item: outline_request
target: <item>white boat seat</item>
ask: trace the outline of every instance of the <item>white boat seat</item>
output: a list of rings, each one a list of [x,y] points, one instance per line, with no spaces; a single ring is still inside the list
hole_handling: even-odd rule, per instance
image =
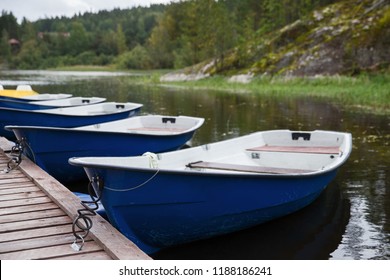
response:
[[[185,129],[178,128],[164,127],[138,127],[136,128],[128,128],[128,130],[133,131],[160,131],[177,132],[181,132],[187,130]]]
[[[192,168],[214,169],[221,170],[237,171],[244,172],[260,173],[283,174],[292,174],[308,173],[313,171],[307,170],[298,169],[284,168],[280,168],[268,167],[258,166],[244,165],[213,162],[197,161],[199,162],[193,162],[188,164],[187,167]]]
[[[16,89],[18,91],[32,91],[32,87],[29,85],[18,85]]]
[[[1,84],[0,86],[0,90],[4,90],[4,88]]]
[[[266,145],[262,146],[246,149],[248,151],[254,151],[275,152],[281,152],[300,153],[306,153],[327,154],[339,154],[340,150],[338,146],[273,146]]]

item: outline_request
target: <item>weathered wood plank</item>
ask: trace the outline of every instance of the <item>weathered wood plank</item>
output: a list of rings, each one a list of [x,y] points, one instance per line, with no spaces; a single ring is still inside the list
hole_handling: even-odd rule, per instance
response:
[[[49,203],[44,203],[32,205],[25,205],[12,207],[0,208],[0,216],[3,215],[7,215],[21,213],[27,213],[31,212],[38,211],[53,209],[59,209],[59,208],[56,204],[52,202],[47,202]]]
[[[77,255],[77,259],[80,260],[112,260],[112,259],[106,252],[102,251],[101,252],[97,252],[87,253]],[[74,260],[74,256],[70,255],[71,256],[64,256],[52,258],[48,258],[51,260]]]
[[[22,199],[37,198],[46,196],[45,193],[40,190],[36,191],[30,192],[25,192],[13,194],[9,194],[1,195],[0,197],[0,201],[16,201]]]
[[[58,208],[57,209],[53,209],[40,211],[36,211],[27,213],[23,213],[7,215],[0,216],[0,224],[6,223],[17,222],[32,220],[38,219],[56,217],[63,216],[67,215],[63,212],[63,210]]]
[[[19,178],[7,178],[0,181],[1,184],[16,184],[14,185],[21,183],[29,182],[31,181],[27,178],[25,177],[21,177]]]
[[[31,205],[50,202],[53,201],[48,197],[37,197],[39,198],[23,199],[8,201],[0,201],[0,208],[18,206],[27,205]]]
[[[132,242],[124,236],[110,224],[97,214],[96,216],[91,217],[93,225],[89,233],[98,244],[114,259],[152,259],[141,250]],[[80,199],[65,187],[30,161],[25,159],[18,168],[23,172],[53,200],[57,204],[73,219],[77,216],[77,212],[80,208]]]
[[[25,250],[40,248],[55,246],[60,245],[69,245],[73,243],[75,239],[74,235],[70,233],[66,234],[56,235],[50,236],[33,238],[15,241],[4,242],[0,244],[0,253],[7,253],[20,251]],[[85,242],[86,241],[91,241],[91,238],[86,238]]]
[[[82,251],[77,252],[71,248],[70,244],[40,248],[26,250],[15,252],[8,253],[4,253],[0,254],[0,260],[16,260],[23,259],[21,260],[38,259],[46,259],[61,256],[68,256],[72,255],[76,260],[78,254],[81,254],[89,252],[97,252],[102,251],[101,247],[93,241],[90,241],[85,243]]]
[[[69,223],[64,225],[54,225],[50,227],[41,228],[33,229],[28,229],[21,231],[17,231],[4,233],[0,233],[0,242],[5,242],[9,241],[18,240],[25,240],[31,238],[41,237],[61,234],[68,233],[72,233],[72,227]]]
[[[35,184],[30,181],[29,182],[19,183],[17,185],[13,184],[0,184],[0,188],[1,190],[6,189],[15,189],[27,187],[36,186]]]
[[[23,176],[25,175],[18,170],[14,170],[13,172],[6,173],[3,173],[3,169],[0,165],[0,182],[5,179],[21,178],[25,177]]]
[[[0,233],[4,232],[8,232],[22,230],[40,228],[55,225],[61,225],[68,224],[71,228],[72,220],[67,216],[63,216],[59,217],[45,218],[33,220],[8,223],[2,223],[0,229]]]
[[[10,194],[15,194],[29,192],[35,192],[40,191],[40,189],[34,185],[30,186],[21,188],[14,188],[4,189],[0,189],[0,196]]]
[[[79,198],[24,156],[21,165],[7,173],[3,173],[10,158],[0,150],[0,259],[138,259],[151,259],[147,255],[121,234],[99,215],[91,217],[93,225],[88,237],[94,240],[85,243],[82,251],[76,252],[70,247],[73,241],[72,222],[81,206]],[[0,149],[11,144],[0,137]]]
[[[3,151],[8,151],[12,149],[12,148],[15,144],[14,142],[10,141],[7,139],[3,137],[0,137],[0,146]]]

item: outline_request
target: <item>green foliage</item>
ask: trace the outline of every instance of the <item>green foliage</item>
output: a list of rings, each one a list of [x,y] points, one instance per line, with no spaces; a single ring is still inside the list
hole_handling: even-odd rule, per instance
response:
[[[2,54],[0,58],[0,63],[3,62],[7,62],[10,60],[11,56],[11,47],[9,43],[8,44],[9,39],[8,32],[5,30],[3,30],[0,40],[0,53]]]
[[[20,32],[20,28],[17,22],[17,21],[16,17],[12,14],[12,12],[9,13],[3,10],[0,19],[0,33],[1,35],[4,30],[8,33],[8,37],[17,39],[21,36],[19,36]]]
[[[130,51],[126,52],[122,54],[115,60],[115,64],[117,68],[122,69],[151,69],[153,65],[152,66],[152,61],[147,50],[143,47],[140,45],[138,45]]]
[[[16,68],[35,68],[58,67],[88,63],[105,65],[113,63],[114,57],[138,45],[144,46],[156,22],[156,18],[165,10],[165,5],[152,5],[148,8],[140,7],[123,10],[116,9],[110,12],[106,11],[101,11],[96,14],[92,13],[79,14],[71,18],[64,17],[48,18],[29,23],[25,18],[19,26],[13,14],[3,11],[0,17],[0,36],[5,30],[10,38],[14,38],[20,41],[22,45],[31,40],[36,41],[34,45],[44,47],[47,51],[42,55],[35,56],[38,60],[28,58],[24,53],[20,54],[21,48],[17,51],[12,53],[12,57],[8,58],[7,45],[3,36],[3,51],[0,52],[0,61],[8,60],[12,62],[8,66]]]
[[[287,62],[298,58],[303,50],[295,50],[289,53],[288,48],[294,45],[317,44],[313,39],[316,34],[310,34],[311,23],[317,21],[313,17],[303,23],[295,20],[307,17],[312,11],[336,2],[343,3],[350,7],[353,0],[261,0],[219,0],[188,0],[172,2],[168,5],[154,5],[123,10],[118,9],[76,15],[71,18],[64,17],[48,18],[29,23],[25,18],[19,26],[12,13],[3,12],[0,18],[1,44],[0,61],[9,61],[12,67],[34,68],[57,67],[82,64],[105,65],[113,63],[118,67],[124,69],[145,69],[156,68],[161,69],[182,68],[195,65],[210,65],[208,73],[237,73],[240,69],[249,70],[255,73],[270,70],[274,74],[286,73],[290,69]],[[365,31],[367,46],[382,34],[390,35],[383,30],[389,30],[389,13],[387,8],[375,28]],[[373,6],[387,1],[360,0],[358,5],[354,5],[351,11],[357,19]],[[11,55],[4,34],[21,42],[21,47],[12,50]],[[345,49],[345,56],[350,55],[352,59],[356,51],[357,41],[341,47]],[[32,51],[34,59],[26,55],[24,44],[37,48]],[[332,17],[336,21],[341,21],[333,11],[327,14],[323,13],[324,17]],[[334,36],[326,33],[328,43],[333,42]],[[381,43],[386,46],[386,42],[382,38]]]
[[[21,69],[26,69],[33,68],[38,69],[40,68],[40,64],[43,58],[45,51],[44,46],[37,44],[39,43],[35,40],[31,40],[24,42],[21,49],[14,62],[17,67]]]
[[[116,35],[116,39],[117,53],[120,55],[127,51],[127,48],[125,35],[123,32],[121,23],[117,25]]]

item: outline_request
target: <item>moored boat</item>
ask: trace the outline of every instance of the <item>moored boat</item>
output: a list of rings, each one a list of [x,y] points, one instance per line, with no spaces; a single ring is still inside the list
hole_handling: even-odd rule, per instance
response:
[[[83,167],[99,195],[111,223],[136,244],[147,253],[152,253],[162,248],[248,228],[297,211],[314,201],[334,178],[340,166],[346,162],[352,150],[352,136],[348,133],[325,131],[315,131],[309,132],[282,130],[274,130],[255,133],[237,138],[173,152],[133,157],[95,157],[73,158],[68,161],[72,164]]]
[[[29,110],[35,110],[50,109],[59,108],[80,106],[89,105],[105,102],[106,98],[94,97],[76,97],[62,98],[50,100],[38,101],[28,101],[22,100],[10,99],[0,98],[0,107],[20,109]]]
[[[96,156],[123,156],[140,155],[147,151],[156,152],[161,152],[179,149],[191,139],[196,131],[204,122],[203,118],[180,116],[147,115],[145,116],[137,116],[121,120],[73,128],[44,127],[36,126],[6,126],[6,130],[12,130],[19,140],[24,139],[28,150],[26,152],[41,168],[63,183],[67,183],[88,178],[82,168],[69,165],[68,160],[71,157]]]
[[[38,93],[32,90],[31,86],[27,85],[19,85],[15,88],[17,89],[5,89],[1,84],[0,86],[0,95],[1,97],[18,98],[27,97],[35,95],[38,95]]]
[[[143,105],[136,103],[103,102],[97,104],[73,107],[51,109],[39,110],[26,110],[0,107],[0,135],[12,140],[16,139],[14,133],[3,128],[8,125],[40,126],[61,127],[74,127],[95,124],[117,120],[135,116]]]
[[[72,94],[60,93],[56,94],[44,93],[39,93],[33,90],[30,85],[19,85],[14,89],[5,89],[1,84],[0,87],[0,98],[3,99],[21,101],[39,101],[52,100],[68,98],[72,96]]]

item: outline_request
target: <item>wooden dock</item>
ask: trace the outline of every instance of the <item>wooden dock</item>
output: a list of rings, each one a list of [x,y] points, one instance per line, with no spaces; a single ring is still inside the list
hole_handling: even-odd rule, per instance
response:
[[[108,222],[98,215],[91,217],[93,225],[81,251],[74,250],[71,246],[75,238],[72,229],[72,223],[77,214],[77,210],[82,208],[79,198],[56,180],[25,157],[20,166],[8,173],[4,173],[10,158],[5,151],[9,150],[11,144],[5,138],[0,138],[0,260],[10,260],[47,259],[96,260],[125,259],[146,260],[151,258],[113,227]]]

